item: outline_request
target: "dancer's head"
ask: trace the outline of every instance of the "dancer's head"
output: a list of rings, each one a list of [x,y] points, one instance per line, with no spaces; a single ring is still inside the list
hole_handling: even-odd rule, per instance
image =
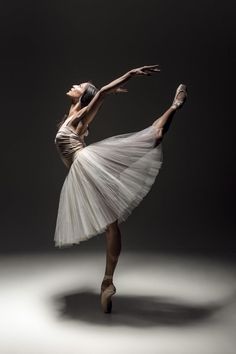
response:
[[[80,84],[74,85],[71,88],[66,94],[68,96],[72,99],[73,104],[75,104],[80,101],[80,104],[81,108],[87,106],[99,90],[98,89],[92,82],[93,81],[87,81],[89,82],[84,82]],[[65,114],[62,120],[60,120],[57,124],[58,130],[60,127],[67,118],[69,114]]]
[[[76,84],[72,86],[70,90],[65,94],[70,97],[71,97],[72,101],[75,103],[79,101],[80,99],[81,104],[81,108],[89,104],[89,103],[96,94],[98,92],[98,88],[90,81],[86,82],[84,82],[80,84]]]

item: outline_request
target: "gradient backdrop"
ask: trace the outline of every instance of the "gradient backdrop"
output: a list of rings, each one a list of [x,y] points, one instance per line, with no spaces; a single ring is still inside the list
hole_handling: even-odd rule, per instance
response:
[[[234,68],[235,20],[233,1],[151,1],[103,1],[15,1],[0,3],[1,66],[1,160],[1,253],[49,251],[61,252],[54,247],[53,239],[60,191],[67,172],[58,155],[54,143],[57,123],[67,111],[70,103],[65,93],[71,85],[90,79],[99,87],[122,75],[132,68],[144,65],[159,64],[162,70],[160,74],[134,78],[126,84],[129,92],[109,96],[91,126],[87,144],[113,135],[140,130],[152,123],[172,102],[177,86],[181,83],[187,83],[189,93],[188,102],[175,116],[169,131],[163,140],[164,156],[163,168],[149,194],[121,227],[124,250],[161,250],[229,252],[236,251],[235,226],[235,97],[233,75]],[[104,249],[105,235],[99,235],[77,246],[87,250]]]

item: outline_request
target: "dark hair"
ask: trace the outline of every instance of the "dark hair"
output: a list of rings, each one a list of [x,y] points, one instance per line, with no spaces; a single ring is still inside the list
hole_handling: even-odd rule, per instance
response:
[[[82,108],[88,105],[93,98],[99,90],[92,82],[92,81],[88,80],[90,81],[86,81],[89,83],[85,91],[81,97],[80,96],[81,108]],[[57,128],[59,129],[60,127],[64,122],[68,116],[68,114],[65,114],[62,119],[57,124]]]

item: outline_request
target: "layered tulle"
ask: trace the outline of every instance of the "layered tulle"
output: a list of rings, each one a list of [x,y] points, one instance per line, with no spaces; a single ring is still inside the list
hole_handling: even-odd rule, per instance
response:
[[[151,125],[140,131],[113,136],[89,145],[74,153],[74,159],[61,190],[55,233],[55,245],[61,247],[79,243],[105,231],[107,226],[116,220],[120,223],[126,220],[133,210],[141,201],[149,191],[155,180],[163,163],[162,143],[156,145],[155,128]]]

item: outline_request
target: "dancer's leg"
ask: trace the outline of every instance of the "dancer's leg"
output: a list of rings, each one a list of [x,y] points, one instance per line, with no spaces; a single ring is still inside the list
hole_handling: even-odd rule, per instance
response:
[[[154,121],[152,125],[156,128],[157,134],[157,138],[160,139],[163,137],[163,136],[168,130],[170,126],[174,115],[176,111],[176,109],[171,107],[167,110],[166,110],[164,114]]]
[[[121,250],[121,235],[117,220],[116,221],[109,225],[106,230],[106,262],[105,275],[111,276],[110,277],[110,279],[104,279],[101,286],[102,291],[110,284],[112,283],[112,278],[118,261]]]
[[[173,102],[169,109],[166,110],[164,114],[154,121],[152,125],[156,128],[157,136],[157,140],[162,140],[164,134],[168,131],[172,121],[174,115],[177,109],[178,109],[182,106],[185,101],[187,96],[186,87],[185,85],[181,84],[177,89],[175,97]]]

